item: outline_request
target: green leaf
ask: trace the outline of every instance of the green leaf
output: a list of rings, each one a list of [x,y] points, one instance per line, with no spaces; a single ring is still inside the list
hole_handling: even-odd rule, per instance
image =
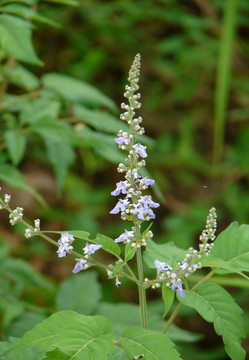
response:
[[[50,122],[46,123],[40,122],[33,125],[32,124],[29,128],[30,131],[35,133],[41,136],[45,141],[49,139],[50,140],[54,142],[60,142],[68,144],[72,143],[78,140],[70,130],[64,125],[66,124],[58,123],[52,123]]]
[[[144,359],[149,360],[180,360],[179,354],[177,352],[174,347],[174,345],[165,335],[140,328],[130,328],[125,330],[120,339],[122,345],[128,358],[129,359],[133,359],[135,356],[144,355]]]
[[[77,133],[81,135],[84,142],[82,145],[92,148],[96,153],[98,155],[105,159],[114,163],[118,163],[122,161],[123,161],[123,155],[116,145],[113,136],[106,134],[98,132],[92,130],[86,126],[82,127],[84,128],[78,130]]]
[[[58,189],[58,193],[61,193],[69,167],[72,165],[75,159],[75,154],[71,146],[67,144],[60,142],[54,141],[48,138],[43,140],[45,140],[47,150],[48,158],[53,167],[54,173],[57,181]]]
[[[120,122],[120,120],[107,112],[103,111],[93,110],[91,110],[81,105],[76,105],[73,107],[74,115],[80,120],[84,123],[91,126],[97,130],[113,134],[117,134],[120,129],[124,130],[125,131],[129,131],[129,129],[128,125],[124,122]]]
[[[9,326],[5,334],[5,338],[14,337],[21,337],[25,334],[24,333],[30,330],[36,325],[47,318],[45,315],[36,313],[24,312],[26,313],[22,313],[20,317]]]
[[[74,358],[80,360],[107,360],[110,353],[112,352],[114,336],[111,331],[111,325],[108,320],[100,316],[93,316],[89,317],[78,314],[72,311],[62,311],[52,315],[41,323],[35,326],[34,329],[26,333],[21,340],[12,346],[11,349],[1,355],[0,360],[11,360],[16,359],[21,360],[25,360],[24,355],[25,351],[34,347],[39,348],[39,356],[34,359],[42,359],[45,354],[49,357],[48,351],[55,351],[56,354],[61,353],[67,355],[67,359]],[[33,359],[35,357],[26,357],[26,359]]]
[[[103,245],[103,249],[116,256],[119,256],[120,254],[120,247],[116,244],[114,240],[106,236],[98,233],[95,239],[90,239],[90,241],[95,242],[93,243]]]
[[[132,259],[136,253],[136,248],[132,247],[130,243],[127,243],[125,246],[125,261],[128,261]]]
[[[14,165],[18,165],[22,159],[25,151],[26,145],[26,136],[21,133],[14,130],[10,130],[4,133],[4,135],[7,147],[11,160]]]
[[[42,65],[42,63],[39,59],[35,53],[31,40],[31,25],[30,23],[15,16],[3,14],[4,15],[0,15],[0,44],[4,52],[9,56],[13,57],[18,60],[26,62],[37,65]]]
[[[175,292],[164,283],[162,285],[162,296],[165,306],[163,317],[164,318],[167,314],[174,300],[175,294]]]
[[[94,309],[96,308],[101,297],[101,291],[100,286],[97,281],[97,273],[88,271],[90,272],[74,275],[72,275],[62,282],[59,288],[56,299],[56,305],[59,310],[73,310],[81,314],[88,315],[92,314]]]
[[[39,81],[37,77],[31,72],[21,65],[17,63],[13,64],[4,66],[4,73],[8,81],[11,83],[21,87],[29,91],[34,89],[38,87],[39,85]]]
[[[41,15],[35,10],[20,3],[10,3],[1,8],[1,12],[5,13],[12,14],[22,17],[27,20],[30,21],[36,21],[42,23],[44,23],[48,25],[53,26],[58,28],[59,24],[48,18]]]
[[[114,277],[118,274],[125,264],[125,262],[123,261],[118,261],[114,267],[114,268],[111,275],[109,277],[110,279]]]
[[[74,0],[46,0],[49,2],[55,3],[68,5],[71,6],[78,6],[79,4],[79,2]]]
[[[185,297],[181,297],[177,296],[179,301],[184,305],[194,308],[205,320],[214,324],[214,327],[217,334],[222,336],[226,351],[232,360],[241,360],[245,359],[245,351],[241,346],[241,339],[244,335],[243,325],[242,310],[234,301],[231,295],[223,288],[217,284],[213,283],[206,283],[199,287],[193,292],[185,290]]]
[[[56,121],[59,115],[60,105],[58,101],[45,98],[40,98],[27,103],[23,104],[20,117],[20,122],[23,124],[30,124],[34,125],[36,124],[41,126],[47,124],[55,124]]]
[[[0,180],[9,185],[19,189],[24,190],[30,193],[42,206],[46,208],[48,206],[47,205],[45,201],[41,195],[32,188],[25,183],[26,177],[19,172],[16,168],[8,164],[0,164]]]
[[[49,290],[52,290],[52,285],[46,280],[40,274],[36,272],[32,266],[23,260],[21,259],[9,258],[2,262],[1,266],[1,270],[4,275],[16,282],[20,285],[21,284],[27,286],[38,287],[45,288]]]
[[[113,328],[113,332],[119,337],[127,327],[133,326],[140,327],[140,313],[138,305],[123,303],[119,303],[117,304],[101,302],[96,309],[96,314],[101,315],[107,317],[111,321]],[[189,331],[184,330],[172,324],[168,330],[167,335],[172,341],[189,342],[194,342],[200,340],[200,335],[195,334]],[[148,306],[148,325],[151,330],[161,332],[165,324],[161,316],[161,311],[156,311]]]
[[[236,265],[237,264],[230,263],[223,260],[222,259],[212,255],[208,255],[210,256],[203,256],[200,260],[202,267],[208,267],[217,268],[216,272],[220,272],[220,268],[222,272],[224,269],[226,273],[231,273],[235,272],[235,273],[239,271]]]
[[[187,252],[186,250],[176,247],[172,242],[164,244],[156,244],[154,241],[150,240],[147,245],[144,253],[143,258],[148,267],[153,268],[155,268],[154,261],[156,259],[163,262],[167,262],[170,266],[175,267],[176,267],[177,263],[178,262],[182,261],[184,259]]]
[[[120,249],[118,245],[116,244],[114,240],[106,236],[98,233],[95,239],[91,239],[89,238],[90,234],[87,232],[79,230],[72,230],[74,231],[69,230],[69,233],[73,235],[75,237],[83,240],[90,241],[96,244],[102,245],[102,248],[108,252],[116,256],[119,256],[120,254]]]
[[[59,94],[63,98],[73,103],[79,103],[88,105],[93,106],[105,106],[113,111],[117,110],[115,103],[109,98],[103,94],[97,89],[89,84],[74,78],[65,75],[53,73],[50,73],[43,76],[42,81],[45,86],[53,90]]]
[[[229,266],[232,266],[231,270],[227,269],[217,269],[216,272],[224,274],[224,273],[235,272],[232,269],[236,268],[238,272],[249,271],[249,225],[244,224],[239,226],[238,222],[234,222],[218,236],[214,243],[214,246],[210,255],[218,257],[225,261]]]

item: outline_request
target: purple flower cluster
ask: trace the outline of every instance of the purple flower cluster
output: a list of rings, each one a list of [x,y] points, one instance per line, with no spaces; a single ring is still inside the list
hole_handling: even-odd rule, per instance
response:
[[[185,295],[184,292],[182,288],[182,281],[173,270],[171,266],[168,263],[159,261],[158,259],[155,259],[154,263],[157,269],[158,275],[158,280],[165,280],[168,287],[171,287],[172,290],[176,290],[177,294],[182,297],[186,296]],[[183,267],[188,266],[187,263],[186,264],[182,264]]]
[[[85,270],[88,266],[87,264],[87,260],[80,258],[75,258],[76,262],[76,264],[72,272],[75,273],[77,273],[81,271],[81,270]]]
[[[128,152],[128,156],[125,160],[126,164],[120,163],[118,167],[118,172],[125,173],[125,180],[118,182],[114,191],[111,192],[111,195],[116,196],[124,195],[124,198],[119,198],[115,206],[110,212],[110,214],[116,214],[121,213],[121,219],[132,221],[134,225],[130,232],[126,230],[119,237],[115,239],[116,243],[122,242],[126,244],[129,243],[134,247],[146,246],[146,241],[154,235],[149,231],[145,234],[141,235],[140,230],[141,223],[156,218],[153,209],[158,207],[159,203],[153,202],[151,195],[142,195],[142,191],[146,190],[149,186],[154,184],[155,180],[139,175],[139,169],[146,165],[145,160],[148,155],[146,146],[137,141],[137,136],[144,134],[144,128],[139,125],[143,122],[141,117],[135,117],[135,110],[140,108],[141,104],[138,100],[140,97],[140,93],[134,94],[139,88],[138,84],[140,67],[140,55],[137,54],[130,70],[128,79],[129,83],[125,88],[124,97],[128,99],[128,104],[122,103],[121,107],[124,111],[120,116],[121,120],[125,121],[129,126],[129,132],[121,130],[118,133],[115,141],[120,149]]]
[[[71,245],[74,240],[73,236],[67,232],[61,234],[61,238],[58,241],[58,242],[60,245],[57,251],[58,255],[58,257],[65,257],[69,251],[73,250],[73,246]]]

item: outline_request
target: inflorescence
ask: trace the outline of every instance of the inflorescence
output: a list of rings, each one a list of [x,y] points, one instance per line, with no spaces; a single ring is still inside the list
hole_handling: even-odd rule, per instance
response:
[[[128,104],[122,103],[121,107],[124,111],[119,117],[129,125],[129,132],[120,130],[115,141],[120,149],[129,153],[124,163],[120,163],[117,170],[121,173],[125,173],[125,180],[117,182],[116,189],[110,194],[114,196],[125,195],[123,199],[119,198],[115,207],[111,210],[110,214],[116,214],[120,212],[122,219],[132,221],[134,225],[138,225],[140,229],[142,221],[148,221],[156,217],[152,209],[156,208],[160,205],[153,201],[151,195],[142,195],[142,192],[155,183],[155,181],[139,174],[139,169],[146,165],[145,159],[147,156],[146,146],[136,141],[137,136],[144,134],[144,128],[140,126],[142,119],[141,117],[135,117],[135,110],[140,108],[142,104],[138,101],[140,98],[140,93],[134,94],[139,88],[138,84],[140,71],[140,54],[137,54],[131,67],[128,78],[129,84],[125,88],[124,97],[128,99]],[[153,234],[149,231],[137,238],[135,232],[135,226],[130,231],[126,230],[114,241],[118,243],[123,242],[126,244],[130,243],[132,247],[137,248],[142,246],[146,246],[146,240],[152,238]]]
[[[125,173],[124,177],[125,179],[118,182],[115,189],[110,194],[119,197],[116,205],[110,212],[110,214],[121,214],[121,219],[130,221],[134,224],[129,231],[125,229],[123,233],[115,239],[116,243],[130,244],[132,248],[137,249],[147,245],[147,241],[153,238],[153,234],[149,226],[146,231],[141,232],[141,224],[145,221],[149,221],[156,218],[153,209],[159,207],[159,203],[153,201],[151,195],[143,195],[143,191],[147,191],[148,187],[154,184],[154,180],[142,175],[140,169],[146,165],[147,150],[146,146],[137,141],[137,138],[144,133],[144,128],[141,126],[142,120],[141,116],[135,118],[135,110],[140,109],[141,105],[139,101],[141,93],[137,93],[139,88],[140,62],[140,54],[137,54],[131,67],[128,79],[129,85],[126,85],[125,90],[124,97],[128,100],[128,104],[122,103],[121,108],[125,111],[120,115],[120,119],[128,123],[129,131],[120,130],[117,135],[115,141],[119,148],[128,153],[124,163],[119,164],[117,170],[120,173]],[[196,250],[191,247],[182,262],[178,262],[174,270],[168,263],[155,259],[154,264],[157,270],[157,274],[156,279],[152,280],[145,278],[143,284],[144,288],[150,287],[155,288],[160,287],[162,283],[166,283],[167,286],[176,291],[179,296],[185,296],[182,288],[184,279],[201,267],[200,260],[202,256],[208,256],[213,246],[213,241],[215,240],[216,222],[216,215],[215,208],[211,208],[207,219],[205,228],[200,236],[200,241],[199,250]],[[28,238],[35,235],[39,235],[54,244],[58,246],[57,254],[60,258],[65,256],[69,253],[77,255],[73,250],[74,236],[67,232],[62,233],[58,243],[44,235],[40,229],[40,219],[35,219],[33,227],[23,220],[23,208],[18,207],[14,210],[10,209],[9,204],[11,199],[11,195],[5,194],[4,200],[0,198],[0,209],[6,209],[9,213],[10,224],[14,225],[20,222],[26,226],[25,237]],[[103,246],[96,244],[89,244],[88,241],[83,249],[84,255],[79,254],[75,259],[76,263],[72,273],[77,273],[88,268],[94,264],[92,255]],[[105,266],[109,278],[113,278],[113,265]],[[118,288],[121,284],[119,276],[125,273],[115,273],[116,280],[115,284]],[[125,261],[120,258],[117,263]]]
[[[209,214],[207,218],[205,228],[199,238],[201,242],[199,246],[199,251],[194,249],[195,248],[190,247],[183,261],[177,263],[177,269],[173,270],[169,264],[165,262],[160,262],[157,258],[154,262],[157,269],[157,276],[156,280],[145,279],[145,281],[148,285],[152,285],[153,288],[160,287],[162,282],[166,282],[167,286],[176,291],[179,296],[185,296],[184,292],[182,288],[183,280],[187,278],[192,274],[198,269],[202,267],[200,260],[202,256],[208,256],[213,246],[213,242],[215,239],[215,233],[217,225],[216,220],[217,217],[215,208],[214,207],[210,209]],[[212,241],[209,243],[208,241]]]

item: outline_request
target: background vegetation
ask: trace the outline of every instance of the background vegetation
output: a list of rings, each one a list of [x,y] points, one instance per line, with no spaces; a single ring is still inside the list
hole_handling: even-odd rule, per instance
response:
[[[218,233],[232,221],[249,223],[249,178],[248,69],[249,55],[248,36],[249,4],[247,0],[192,0],[135,0],[80,0],[77,4],[71,0],[49,2],[30,0],[15,1],[0,0],[1,83],[0,162],[0,178],[3,191],[12,194],[12,206],[23,206],[27,219],[41,218],[42,229],[60,230],[80,229],[89,231],[93,237],[98,232],[114,238],[121,233],[124,225],[108,213],[114,205],[110,194],[119,178],[115,167],[122,158],[113,141],[116,133],[123,124],[118,120],[120,104],[128,70],[135,54],[140,51],[142,58],[141,89],[143,106],[141,111],[147,136],[146,141],[149,150],[148,169],[157,184],[154,195],[161,204],[153,230],[155,240],[159,242],[173,241],[182,248],[190,246],[198,239],[210,207],[215,206],[218,212]],[[58,284],[69,275],[73,266],[73,260],[62,261],[56,258],[55,249],[35,238],[24,239],[22,228],[9,229],[7,214],[1,212],[0,232],[3,245],[1,255],[8,263],[3,266],[1,311],[3,321],[1,327],[3,338],[26,331],[20,327],[22,318],[28,315],[30,327],[56,309],[62,309],[63,305],[53,302]],[[177,326],[203,335],[202,341],[192,333],[188,341],[180,337],[179,348],[184,347],[185,359],[226,359],[220,340],[198,316],[190,312],[181,314]],[[102,301],[116,303],[128,301],[136,302],[137,294],[126,284],[118,290],[101,273],[99,279],[102,286]],[[235,282],[232,290],[243,309],[248,305],[248,284]],[[31,278],[28,263],[45,276]],[[151,292],[151,306],[155,308],[162,306],[156,299],[156,292]],[[11,258],[7,257],[7,247],[11,249]],[[249,318],[246,314],[247,330],[249,334]],[[234,279],[227,279],[227,285],[231,285]],[[45,277],[53,278],[53,283],[47,281]],[[97,312],[91,307],[88,313]],[[17,257],[28,261],[22,263]],[[200,349],[209,348],[208,353]]]

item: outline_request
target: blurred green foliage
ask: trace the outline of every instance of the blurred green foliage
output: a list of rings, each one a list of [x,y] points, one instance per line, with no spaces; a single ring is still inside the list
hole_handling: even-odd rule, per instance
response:
[[[233,220],[249,223],[249,132],[248,71],[249,53],[248,38],[249,4],[247,0],[136,0],[82,0],[78,2],[71,0],[50,1],[22,0],[18,1],[0,0],[0,180],[7,190],[15,195],[14,187],[21,190],[19,206],[27,199],[27,190],[42,206],[29,202],[25,211],[30,218],[41,217],[43,226],[56,230],[60,228],[85,230],[94,235],[99,231],[113,237],[120,234],[123,224],[107,215],[113,206],[110,194],[118,177],[115,167],[122,158],[113,141],[116,133],[124,125],[119,119],[118,105],[121,101],[127,70],[135,54],[140,51],[142,58],[141,90],[143,106],[141,111],[147,135],[146,143],[149,149],[148,168],[159,188],[155,190],[162,204],[153,231],[158,242],[173,241],[182,248],[190,246],[203,227],[209,207],[217,206],[220,230]],[[50,251],[29,240],[29,251],[20,242],[22,229],[18,228],[19,244],[14,251],[15,255],[23,255],[28,259],[35,257],[36,261],[44,261]],[[3,331],[16,319],[26,316],[20,303],[14,305],[7,299],[10,308],[4,316]],[[107,300],[120,301],[120,296],[105,282],[104,296]],[[214,341],[214,348],[209,358],[224,359],[224,352],[215,347],[219,345]],[[59,279],[66,276],[65,269],[60,276],[51,265],[45,272]],[[122,300],[133,299],[132,290],[125,293],[120,292]],[[189,345],[189,356],[185,358],[194,359],[195,345]],[[38,297],[32,291],[27,303]],[[48,300],[44,300],[48,309],[55,305]],[[28,316],[31,324],[41,320]],[[55,259],[52,254],[47,260],[50,265]],[[207,359],[206,354],[199,354],[197,359]],[[45,290],[44,298],[51,299],[49,293]],[[39,313],[38,317],[47,315],[47,311]],[[6,232],[6,241],[13,236]],[[3,279],[3,289],[9,286]],[[56,189],[57,197],[50,195]]]

